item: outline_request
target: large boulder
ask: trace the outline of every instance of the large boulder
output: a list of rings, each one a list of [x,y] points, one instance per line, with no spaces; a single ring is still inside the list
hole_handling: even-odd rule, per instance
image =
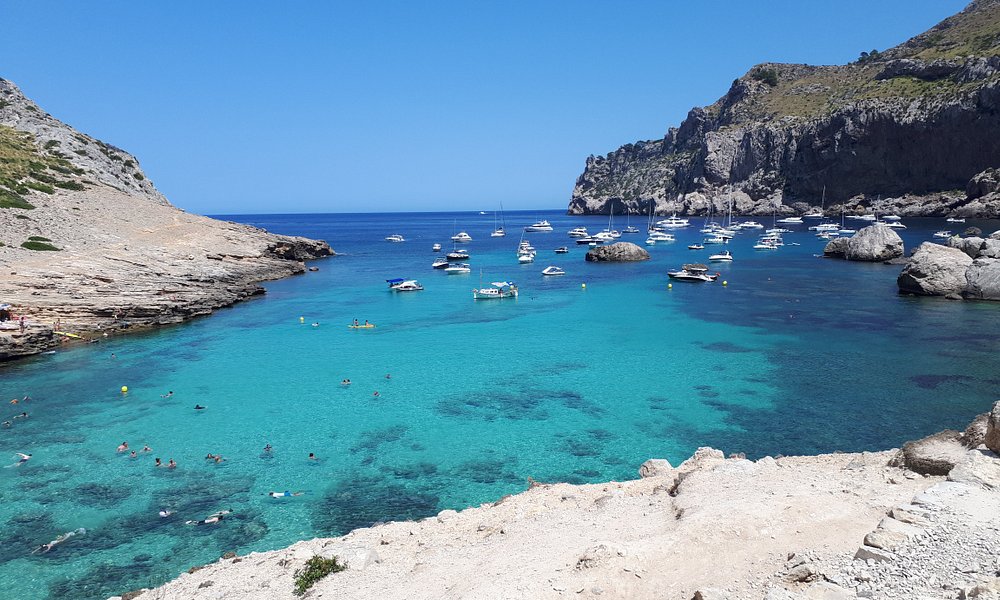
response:
[[[987,448],[995,453],[1000,454],[1000,402],[996,402],[993,407],[987,418],[987,427],[984,442]]]
[[[891,228],[879,223],[863,228],[846,240],[833,240],[824,249],[824,254],[831,256],[841,257],[847,260],[856,261],[883,262],[903,256],[904,250],[903,242],[899,235]]]
[[[923,295],[940,295],[957,294],[963,292],[966,286],[966,270],[973,264],[973,259],[961,250],[927,242],[919,246],[910,261],[897,278],[897,284],[901,292]]]
[[[965,295],[969,298],[985,300],[1000,300],[1000,260],[979,258],[975,260],[965,273],[966,281]]]
[[[591,262],[629,262],[646,260],[650,259],[650,254],[644,249],[633,243],[627,242],[617,242],[609,245],[597,247],[590,250],[586,255],[586,261]]]
[[[903,445],[902,452],[902,465],[909,470],[926,475],[947,475],[950,470],[965,458],[967,450],[962,442],[962,434],[953,430],[946,430],[918,440],[909,442]]]
[[[983,238],[979,237],[963,237],[954,236],[948,239],[948,246],[962,251],[972,258],[976,258],[984,242]]]

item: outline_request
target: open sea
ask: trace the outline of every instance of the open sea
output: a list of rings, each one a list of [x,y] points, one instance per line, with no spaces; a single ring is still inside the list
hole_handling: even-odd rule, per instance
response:
[[[728,245],[736,261],[712,266],[722,277],[710,285],[675,282],[669,290],[666,272],[687,262],[702,262],[721,245],[691,252],[703,219],[676,233],[677,241],[648,247],[653,260],[626,264],[591,264],[565,232],[575,226],[603,230],[607,217],[569,217],[557,211],[506,212],[507,238],[490,238],[495,216],[472,213],[246,215],[228,218],[277,232],[326,239],[340,256],[312,262],[320,271],[266,284],[268,294],[186,324],[0,365],[0,396],[6,420],[23,410],[31,415],[0,431],[0,467],[16,462],[15,451],[33,454],[28,463],[0,470],[0,587],[9,598],[99,598],[159,584],[225,553],[275,549],[309,537],[338,535],[380,521],[419,518],[486,502],[526,489],[526,480],[582,482],[633,479],[644,459],[661,456],[676,464],[702,445],[759,456],[886,449],[945,428],[961,428],[996,400],[1000,383],[1000,305],[898,296],[895,281],[901,267],[818,258],[825,243],[799,225],[778,251],[754,251],[755,232],[743,232]],[[450,236],[460,229],[469,232],[472,274],[453,276],[431,269],[433,242],[451,250]],[[515,256],[522,226],[547,218],[556,231],[524,235],[538,250],[537,262],[521,266]],[[519,283],[518,300],[473,301],[470,289],[499,279]],[[946,225],[943,219],[908,219],[902,235],[908,251]],[[391,294],[384,280],[416,277],[425,291]],[[40,545],[81,526],[87,530],[47,553],[31,554]],[[225,508],[234,511],[216,525],[184,525]],[[972,221],[950,229],[1000,230],[1000,221]],[[153,448],[133,459],[115,449],[124,440],[134,449]],[[374,330],[348,329],[354,318],[378,324]],[[563,277],[542,277],[548,264],[565,268]],[[306,494],[274,500],[267,492],[288,490]],[[154,468],[154,458],[177,461],[177,469]],[[406,236],[405,244],[382,240],[394,232]],[[6,401],[27,395],[32,400],[12,407]],[[621,238],[642,245],[646,233]],[[207,453],[222,454],[225,462],[206,461]]]

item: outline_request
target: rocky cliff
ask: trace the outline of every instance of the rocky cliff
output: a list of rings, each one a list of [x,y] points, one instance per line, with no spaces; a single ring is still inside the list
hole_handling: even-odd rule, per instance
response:
[[[81,133],[45,113],[11,82],[0,79],[0,273],[0,304],[12,303],[14,316],[27,318],[24,332],[19,323],[0,323],[0,360],[43,351],[62,340],[55,330],[87,338],[141,326],[175,323],[263,292],[257,282],[305,272],[304,260],[333,254],[326,242],[271,234],[259,228],[192,215],[170,205],[143,173],[134,155]]]
[[[620,212],[701,213],[711,204],[723,211],[731,196],[735,212],[746,214],[797,214],[822,203],[835,212],[863,210],[878,200],[883,209],[903,215],[935,215],[998,216],[997,175],[990,169],[1000,166],[1000,0],[980,0],[926,32],[888,51],[863,53],[858,61],[841,67],[761,63],[733,82],[727,93],[711,106],[693,109],[679,127],[670,129],[662,139],[628,144],[604,156],[589,156],[583,174],[578,178],[569,207],[569,214]]]

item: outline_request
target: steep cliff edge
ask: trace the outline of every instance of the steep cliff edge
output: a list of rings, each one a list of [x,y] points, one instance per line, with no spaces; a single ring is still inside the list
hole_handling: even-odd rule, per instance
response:
[[[902,215],[937,215],[998,216],[1000,201],[970,180],[1000,164],[1000,0],[980,0],[924,33],[885,52],[862,53],[860,60],[844,66],[760,64],[735,81],[727,93],[711,106],[693,109],[678,128],[671,128],[663,139],[628,144],[604,156],[591,156],[576,183],[568,210],[571,215],[615,212],[700,213],[711,203],[723,210],[731,195],[735,212],[746,214],[797,213],[819,205],[825,192],[826,207],[839,212],[842,206],[849,212],[869,206],[880,196],[882,207]]]
[[[54,330],[81,335],[102,334],[125,328],[175,323],[263,292],[257,282],[305,272],[304,260],[333,254],[326,242],[272,234],[254,227],[192,215],[172,206],[142,172],[137,159],[125,151],[78,132],[44,112],[11,82],[0,79],[0,274],[0,304],[11,304],[15,317],[25,316],[25,331],[15,322],[0,323],[0,360],[42,351],[61,340]]]

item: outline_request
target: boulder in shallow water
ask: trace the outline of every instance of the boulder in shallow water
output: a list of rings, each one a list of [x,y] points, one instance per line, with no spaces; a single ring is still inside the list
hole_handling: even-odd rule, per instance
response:
[[[860,230],[849,238],[832,240],[824,249],[824,255],[838,257],[853,261],[884,262],[904,255],[904,247],[902,239],[893,229],[881,224],[875,224]]]
[[[927,242],[924,242],[914,253],[910,261],[897,278],[897,284],[901,292],[923,295],[940,295],[957,294],[963,292],[966,286],[966,271],[974,260],[961,250]]]
[[[587,252],[586,257],[586,261],[591,262],[630,262],[646,260],[650,259],[650,255],[647,251],[633,243],[627,242],[618,242],[605,246],[601,246],[594,248]]]
[[[948,241],[949,247],[956,248],[962,251],[972,258],[976,258],[979,253],[984,241],[981,237],[971,237],[961,238],[953,235]]]
[[[966,280],[965,297],[984,300],[1000,300],[1000,260],[980,258],[975,260],[965,273]]]

